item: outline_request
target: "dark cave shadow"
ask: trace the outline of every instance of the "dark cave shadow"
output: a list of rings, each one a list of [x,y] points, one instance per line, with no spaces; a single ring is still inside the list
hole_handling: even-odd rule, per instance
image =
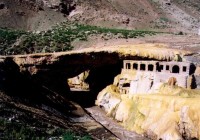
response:
[[[21,73],[18,65],[11,59],[7,58],[4,63],[0,65],[1,70],[0,71],[0,91],[2,91],[5,96],[11,97],[12,101],[16,103],[20,103],[28,106],[40,109],[43,109],[43,106],[48,106],[46,107],[50,108],[45,111],[50,112],[54,110],[54,109],[58,111],[67,117],[74,114],[70,113],[78,109],[77,108],[77,107],[67,99],[67,98],[60,94],[56,92],[49,90],[48,88],[41,85],[36,82],[33,81],[30,74],[25,72]]]
[[[84,108],[88,108],[94,106],[95,106],[95,101],[97,97],[98,93],[95,93],[91,91],[70,91],[67,96],[68,99],[74,102],[75,102]]]

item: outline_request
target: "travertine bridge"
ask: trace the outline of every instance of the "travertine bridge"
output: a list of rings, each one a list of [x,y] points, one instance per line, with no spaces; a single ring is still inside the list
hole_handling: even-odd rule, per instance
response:
[[[33,81],[38,84],[43,85],[50,88],[51,90],[64,93],[69,89],[67,85],[67,79],[75,76],[86,70],[90,70],[90,74],[87,81],[90,85],[91,90],[99,91],[108,85],[112,83],[115,76],[120,73],[123,66],[123,60],[127,59],[134,60],[147,60],[170,61],[174,60],[178,57],[184,57],[185,55],[192,54],[192,52],[181,50],[171,49],[166,46],[162,44],[141,44],[137,45],[116,46],[107,48],[84,49],[77,51],[57,53],[41,54],[22,55],[14,56],[1,57],[1,69],[10,75],[17,74],[17,72],[21,76],[29,77]],[[143,64],[137,66],[140,69],[145,69],[153,70],[152,65],[146,66]],[[167,65],[163,66],[163,68],[168,69]],[[175,71],[175,66],[174,68],[170,67]],[[12,79],[12,76],[8,76],[11,78]],[[20,81],[17,83],[20,84]],[[187,72],[187,64],[186,67]],[[179,69],[182,70],[182,68]]]

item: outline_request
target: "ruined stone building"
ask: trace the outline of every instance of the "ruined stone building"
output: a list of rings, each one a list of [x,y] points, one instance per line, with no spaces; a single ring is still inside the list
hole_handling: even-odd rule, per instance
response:
[[[128,93],[132,94],[137,93],[150,93],[154,91],[161,83],[167,83],[173,85],[177,85],[184,88],[191,88],[192,77],[190,75],[190,69],[191,63],[183,62],[169,62],[149,61],[140,61],[128,60],[124,60],[123,65],[122,74],[127,75],[128,75],[132,78],[127,79],[125,78],[120,80],[119,85],[121,91],[120,92],[124,93]]]

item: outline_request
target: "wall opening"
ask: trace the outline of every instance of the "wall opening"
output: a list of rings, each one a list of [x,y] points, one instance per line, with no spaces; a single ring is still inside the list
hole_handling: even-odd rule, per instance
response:
[[[140,69],[141,71],[145,71],[146,67],[146,65],[144,64],[140,64]]]
[[[159,65],[157,62],[156,66],[156,70],[159,72],[161,72],[162,69],[163,71],[163,65]]]
[[[131,69],[131,64],[129,63],[126,64],[126,69]]]
[[[187,67],[185,66],[183,66],[183,72],[186,72],[187,71]]]
[[[154,65],[150,64],[148,66],[148,71],[153,71],[154,67]]]
[[[194,64],[191,64],[189,68],[189,75],[191,75],[195,73],[196,67]]]
[[[138,64],[136,63],[133,64],[133,69],[138,70]]]
[[[166,65],[166,70],[169,70],[169,65]]]
[[[5,4],[1,3],[0,4],[0,10],[5,8]]]
[[[88,91],[90,90],[89,85],[87,82],[85,82],[88,76],[89,76],[89,72],[91,71],[88,70],[86,71],[85,71],[76,76],[72,78],[69,78],[67,81],[71,91]]]
[[[160,70],[162,71],[164,66],[162,65],[160,65]]]
[[[179,66],[178,65],[174,65],[172,68],[172,73],[179,73],[180,71]]]
[[[70,87],[71,91],[66,95],[68,99],[69,99],[72,101],[77,103],[83,107],[90,107],[95,105],[95,101],[97,98],[98,93],[104,89],[107,86],[113,83],[113,79],[121,72],[121,67],[122,69],[123,64],[120,60],[118,63],[114,64],[104,65],[92,68],[89,69],[89,73],[87,75],[87,73],[76,76],[71,82],[74,82],[71,84],[68,83]],[[132,65],[129,63],[125,63],[125,67],[126,66],[126,64]],[[87,82],[88,86],[84,84],[86,84]],[[89,89],[86,88],[88,87]]]
[[[130,83],[125,83],[121,86],[124,87],[130,87]]]

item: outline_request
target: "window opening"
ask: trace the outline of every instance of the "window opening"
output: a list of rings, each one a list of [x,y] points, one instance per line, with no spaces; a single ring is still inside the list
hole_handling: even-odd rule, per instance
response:
[[[175,65],[174,67],[173,65],[172,72],[173,73],[179,73],[179,66]]]
[[[138,64],[134,63],[133,65],[133,69],[137,70],[138,68]]]
[[[183,66],[183,72],[186,72],[187,71],[187,67],[185,66]]]
[[[146,65],[145,64],[141,64],[140,66],[140,70],[145,71],[146,67]]]
[[[131,64],[129,63],[126,64],[126,69],[131,69]]]
[[[166,70],[169,70],[169,65],[166,65]]]
[[[148,66],[148,71],[153,71],[154,67],[154,65],[150,64]]]

